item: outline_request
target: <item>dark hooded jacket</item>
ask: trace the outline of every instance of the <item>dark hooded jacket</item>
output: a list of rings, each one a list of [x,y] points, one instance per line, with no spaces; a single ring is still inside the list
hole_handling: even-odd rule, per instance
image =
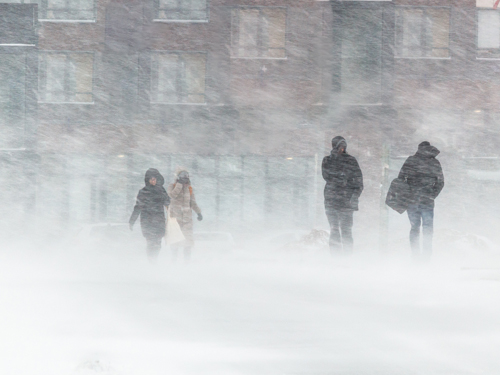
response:
[[[164,179],[157,169],[150,168],[146,173],[145,178],[145,184],[146,186],[139,191],[133,213],[130,218],[129,223],[133,225],[139,216],[140,214],[140,220],[143,236],[147,238],[156,237],[156,238],[165,236],[165,219],[164,206],[168,206],[170,202],[169,198],[164,187]],[[157,182],[155,186],[151,185],[149,181],[152,177],[156,178]]]
[[[417,204],[422,207],[434,208],[434,200],[440,193],[444,186],[444,176],[440,162],[435,158],[440,152],[436,147],[431,146],[429,142],[421,142],[415,155],[409,157],[405,162],[399,174],[398,178],[406,180],[410,187],[411,193],[410,204]]]
[[[361,170],[357,161],[354,157],[345,152],[347,144],[344,138],[340,137],[335,137],[332,141],[332,149],[331,154],[323,159],[322,166],[322,171],[323,177],[326,182],[324,193],[326,210],[348,210],[358,211],[358,199],[362,192],[363,188],[363,178]],[[338,147],[344,147],[344,153],[338,154]]]

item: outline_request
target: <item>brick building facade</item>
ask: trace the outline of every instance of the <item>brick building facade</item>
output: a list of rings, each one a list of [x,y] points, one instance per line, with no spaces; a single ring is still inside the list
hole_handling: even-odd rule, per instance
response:
[[[36,138],[31,148],[37,160],[36,208],[39,222],[47,226],[77,223],[127,220],[146,168],[156,165],[169,180],[176,165],[184,165],[193,171],[193,182],[209,227],[248,228],[270,223],[277,228],[294,226],[309,227],[324,223],[319,165],[331,137],[341,133],[349,139],[349,151],[358,158],[365,174],[366,189],[360,205],[371,215],[366,223],[378,220],[381,185],[389,177],[383,166],[397,170],[398,157],[413,152],[417,143],[425,138],[438,145],[461,181],[470,169],[497,169],[491,158],[498,143],[500,116],[496,104],[500,48],[500,20],[493,0],[334,1],[234,0],[95,0],[56,2],[17,0],[22,3],[37,3],[37,67],[26,70],[36,74],[36,111],[27,112],[26,129],[34,128],[28,121],[36,122]],[[451,155],[467,155],[478,159],[469,167]]]

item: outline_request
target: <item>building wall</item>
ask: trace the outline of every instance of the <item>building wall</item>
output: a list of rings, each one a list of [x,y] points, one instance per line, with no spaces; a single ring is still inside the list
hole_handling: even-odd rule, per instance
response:
[[[38,149],[41,159],[38,211],[45,226],[56,227],[58,223],[113,221],[126,221],[133,206],[135,195],[143,183],[143,174],[148,167],[157,167],[170,181],[176,166],[182,164],[193,170],[193,181],[201,206],[207,212],[205,227],[261,228],[272,222],[275,227],[312,226],[316,220],[317,178],[317,154],[323,152],[323,131],[319,128],[330,83],[330,73],[324,69],[324,52],[319,45],[330,42],[328,18],[331,13],[328,5],[311,1],[300,2],[272,1],[210,1],[208,22],[155,22],[153,1],[96,1],[96,20],[91,23],[41,23],[39,54],[67,53],[91,53],[93,57],[92,77],[93,101],[85,103],[39,103]],[[232,18],[236,9],[251,9],[262,13],[269,9],[279,9],[286,12],[285,56],[250,58],[235,56]],[[169,104],[157,102],[154,90],[155,63],[164,56],[177,53],[205,54],[204,103]]]
[[[94,22],[40,22],[38,52],[41,61],[55,61],[65,53],[65,70],[77,69],[80,78],[66,84],[85,92],[92,87],[91,101],[87,93],[67,96],[74,102],[55,103],[43,101],[47,78],[41,64],[38,73],[38,125],[35,148],[40,158],[37,210],[46,224],[127,220],[146,168],[156,165],[170,180],[175,166],[183,163],[191,169],[211,227],[272,223],[277,227],[326,225],[322,211],[322,183],[318,167],[324,154],[329,152],[331,137],[340,134],[348,138],[349,152],[357,157],[366,177],[361,209],[369,213],[359,228],[373,231],[381,219],[380,206],[389,158],[412,154],[420,141],[427,138],[440,147],[446,164],[453,154],[487,158],[496,152],[500,116],[497,110],[497,49],[478,48],[479,13],[494,6],[486,1],[459,0],[379,1],[209,1],[208,22],[166,22],[158,19],[153,0],[115,1],[96,1]],[[200,65],[193,61],[204,56],[204,79],[188,81],[197,90],[204,86],[203,99],[188,103],[169,103],[159,88],[160,63],[177,61],[197,67],[188,74],[200,74]],[[284,54],[281,48],[254,51],[235,45],[242,31],[234,26],[261,17],[254,35],[260,45],[280,45],[281,11],[286,13]],[[416,40],[426,48],[416,51],[403,30],[425,24],[424,18],[436,25],[428,35],[422,28]],[[264,17],[275,27],[273,37],[265,34]],[[176,66],[185,81],[188,73]],[[290,207],[299,212],[286,216]],[[92,67],[84,63],[92,55]],[[458,169],[458,161],[448,165]]]

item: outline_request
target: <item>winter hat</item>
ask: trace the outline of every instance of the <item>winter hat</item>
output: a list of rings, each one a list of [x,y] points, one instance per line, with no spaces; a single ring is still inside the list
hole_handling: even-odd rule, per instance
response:
[[[437,148],[431,145],[429,141],[424,141],[419,144],[417,153],[427,157],[433,157],[437,156],[440,152]]]
[[[185,167],[179,166],[176,168],[175,175],[176,179],[177,178],[181,172],[185,172],[189,174],[188,170]]]
[[[164,179],[163,177],[158,170],[154,168],[149,168],[151,169],[148,169],[145,175],[145,182],[146,186],[150,186],[149,180],[154,177],[157,181],[157,184],[155,185],[163,186],[164,184]]]
[[[418,146],[418,149],[422,149],[427,147],[430,146],[430,142],[426,141],[421,142]]]
[[[337,136],[332,139],[332,149],[336,151],[341,147],[343,147],[345,152],[347,147],[347,143],[345,139],[341,136]]]

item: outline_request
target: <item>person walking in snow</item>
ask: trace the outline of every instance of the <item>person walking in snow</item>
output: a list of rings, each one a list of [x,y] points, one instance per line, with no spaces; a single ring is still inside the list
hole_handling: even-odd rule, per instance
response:
[[[363,178],[362,173],[356,158],[346,153],[347,143],[342,136],[338,136],[332,139],[332,153],[324,158],[322,164],[322,172],[326,185],[324,190],[325,208],[326,213],[330,226],[330,238],[329,243],[332,254],[345,253],[351,253],[353,248],[352,225],[353,227],[353,212],[358,210],[358,201],[363,189]]]
[[[185,238],[184,242],[172,246],[174,260],[176,258],[179,247],[184,246],[184,259],[189,260],[192,248],[194,246],[193,233],[193,224],[192,211],[196,212],[198,221],[204,220],[201,211],[201,210],[197,204],[190,180],[189,172],[184,168],[178,167],[175,174],[176,181],[168,186],[167,191],[171,201],[169,210],[170,216],[176,219]]]
[[[398,178],[407,181],[410,187],[410,204],[407,210],[411,226],[410,237],[410,243],[413,256],[418,259],[421,255],[425,259],[429,259],[432,253],[433,222],[434,216],[434,201],[440,193],[444,186],[444,177],[441,165],[436,156],[441,152],[429,142],[425,141],[419,144],[416,154],[408,157],[401,169]],[[420,229],[422,225],[423,235],[423,248],[421,253],[420,244]]]
[[[157,169],[152,168],[147,170],[145,177],[145,187],[140,190],[137,197],[135,206],[129,221],[130,230],[133,230],[134,224],[139,216],[143,236],[147,239],[147,253],[150,260],[155,261],[159,254],[161,247],[161,241],[165,234],[166,221],[165,220],[165,207],[169,207],[170,200],[164,187],[164,178]]]

